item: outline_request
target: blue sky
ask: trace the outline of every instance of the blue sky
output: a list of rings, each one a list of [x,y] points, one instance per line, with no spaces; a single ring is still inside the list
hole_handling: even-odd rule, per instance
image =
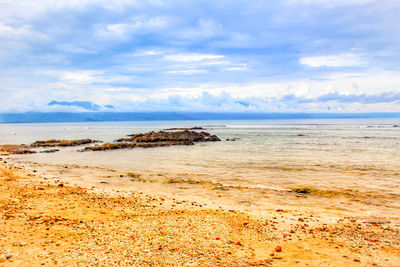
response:
[[[51,111],[84,111],[94,109],[100,111],[245,111],[270,112],[400,112],[400,0],[350,0],[344,1],[312,0],[248,1],[222,0],[218,1],[104,0],[43,0],[29,1],[0,0],[0,112]]]

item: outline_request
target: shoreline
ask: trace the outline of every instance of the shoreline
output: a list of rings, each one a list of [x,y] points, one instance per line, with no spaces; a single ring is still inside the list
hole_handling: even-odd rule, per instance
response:
[[[3,264],[13,266],[30,264],[37,265],[115,264],[196,265],[210,266],[217,265],[234,265],[239,266],[260,265],[291,266],[295,265],[366,266],[394,266],[400,262],[400,226],[398,221],[385,221],[372,218],[369,222],[362,218],[339,215],[333,216],[327,213],[315,211],[275,209],[259,216],[241,211],[209,208],[201,203],[187,202],[139,192],[132,192],[128,194],[107,194],[103,191],[62,184],[56,184],[22,168],[16,168],[9,164],[1,163],[0,170],[1,225],[0,229],[1,241],[0,260]],[[276,252],[277,246],[281,246],[282,252]]]

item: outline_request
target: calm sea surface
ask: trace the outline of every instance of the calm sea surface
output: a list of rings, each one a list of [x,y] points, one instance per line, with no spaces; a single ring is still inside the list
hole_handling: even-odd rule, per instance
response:
[[[222,138],[222,142],[199,143],[192,146],[177,146],[145,149],[141,148],[100,152],[77,152],[78,148],[64,148],[58,153],[9,156],[15,163],[41,167],[44,175],[68,177],[72,182],[113,187],[118,189],[133,190],[154,191],[215,202],[219,204],[238,205],[244,208],[256,210],[266,209],[270,203],[291,206],[308,205],[312,208],[321,207],[350,211],[355,208],[361,212],[386,216],[400,216],[400,177],[400,119],[331,119],[327,120],[257,120],[235,121],[178,121],[144,122],[58,123],[34,124],[0,124],[0,144],[28,144],[37,140],[58,139],[74,139],[91,138],[108,142],[133,133],[156,131],[173,127],[203,126],[207,132]],[[307,187],[317,191],[314,196],[300,197],[290,190]],[[81,168],[62,169],[65,164],[81,166]],[[127,173],[133,173],[141,179],[133,178]],[[235,137],[237,141],[225,141]]]

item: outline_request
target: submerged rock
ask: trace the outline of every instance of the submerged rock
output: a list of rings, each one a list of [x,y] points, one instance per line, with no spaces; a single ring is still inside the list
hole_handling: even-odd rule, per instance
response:
[[[51,139],[53,140],[37,141],[30,145],[33,147],[54,147],[59,146],[63,147],[68,146],[77,146],[81,145],[86,144],[101,142],[101,141],[89,139],[71,140],[59,140]]]
[[[32,148],[28,145],[22,144],[20,145],[0,145],[0,153],[3,154],[32,154],[37,152],[35,151],[30,149]]]
[[[132,143],[106,143],[99,146],[89,146],[79,151],[99,151],[110,150],[126,148],[132,148],[136,146],[136,144]]]
[[[60,151],[59,149],[50,149],[46,150],[40,151],[40,153],[54,153]]]
[[[226,141],[236,141],[241,139],[242,138],[234,137],[232,138],[227,138]]]

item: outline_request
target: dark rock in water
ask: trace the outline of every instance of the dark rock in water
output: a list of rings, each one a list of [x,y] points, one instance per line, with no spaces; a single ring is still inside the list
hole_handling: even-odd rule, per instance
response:
[[[136,146],[136,144],[132,143],[105,143],[105,144],[98,146],[90,146],[86,147],[82,150],[80,151],[101,151],[118,149],[127,148],[132,148]]]
[[[196,142],[217,141],[222,141],[216,136],[210,134],[206,132],[199,132],[193,131],[186,130],[182,131],[167,132],[163,131],[155,132],[154,131],[144,134],[135,134],[128,138],[122,138],[114,141],[119,142],[130,142],[141,143],[152,142],[150,143],[159,142],[183,142],[188,144]]]
[[[393,125],[393,127],[397,127],[395,128],[400,127],[400,125]]]
[[[168,142],[153,142],[133,143],[122,142],[116,143],[108,143],[98,146],[89,146],[84,148],[81,152],[86,151],[100,151],[111,150],[120,149],[131,148],[140,147],[145,148],[158,147],[176,145],[192,145],[193,143],[188,142],[174,141],[170,141]]]
[[[40,153],[52,153],[60,151],[59,149],[50,149],[48,150],[40,151]]]
[[[226,141],[236,141],[241,139],[242,138],[235,137],[233,138],[227,138]]]
[[[297,136],[305,136],[305,134],[297,134]]]
[[[41,141],[37,141],[32,144],[31,146],[34,147],[54,147],[59,146],[63,147],[70,146],[77,146],[85,144],[102,142],[98,140],[87,139],[73,140],[57,140],[53,139],[51,140]]]
[[[204,128],[202,127],[193,127],[189,128],[182,127],[178,128],[172,128],[164,129],[168,131],[175,130],[204,130]],[[132,136],[131,134],[130,136]]]
[[[177,145],[192,145],[196,142],[221,141],[217,136],[204,132],[199,132],[184,130],[185,131],[164,132],[166,131],[155,132],[151,132],[143,134],[135,134],[128,138],[122,138],[114,141],[117,143],[108,143],[98,146],[89,146],[80,151],[100,151],[118,149],[140,147],[145,148],[166,146]]]
[[[24,150],[15,150],[9,153],[16,154],[33,154],[38,152],[32,150],[26,149],[22,149]]]
[[[300,189],[294,189],[293,191],[297,193],[305,194],[309,194],[311,193],[311,189],[306,188],[302,188]]]

